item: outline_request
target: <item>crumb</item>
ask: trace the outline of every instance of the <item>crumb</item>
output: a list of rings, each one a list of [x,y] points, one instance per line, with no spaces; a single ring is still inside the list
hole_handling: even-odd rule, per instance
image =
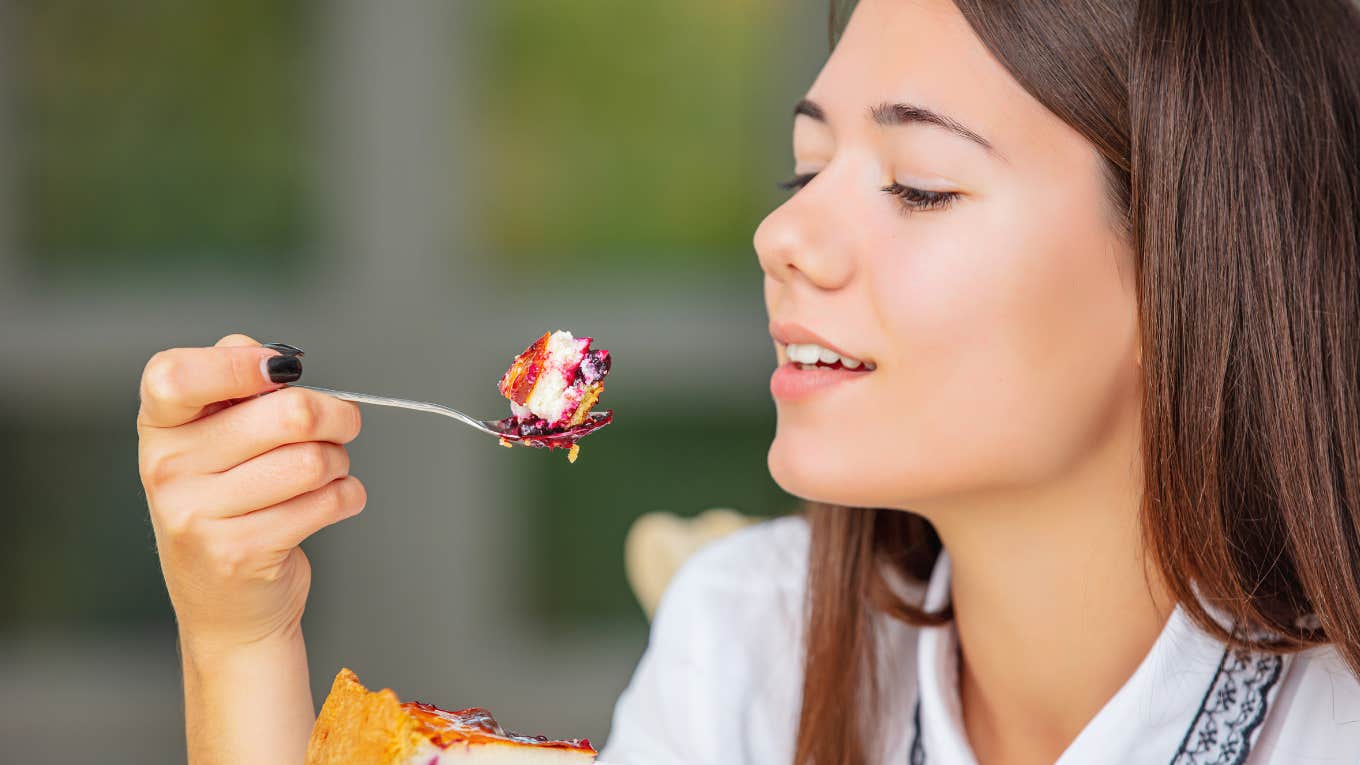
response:
[[[500,446],[507,448],[513,448],[513,444],[502,436],[499,440]]]
[[[573,463],[577,460],[580,450],[579,444],[572,444],[568,453],[568,459],[569,463]]]

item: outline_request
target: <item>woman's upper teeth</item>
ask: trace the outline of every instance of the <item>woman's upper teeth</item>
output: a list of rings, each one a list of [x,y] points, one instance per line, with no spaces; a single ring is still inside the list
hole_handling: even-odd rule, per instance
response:
[[[874,366],[853,358],[841,355],[834,351],[815,344],[788,344],[786,348],[787,355],[792,362],[804,365],[814,365],[819,363],[829,365],[839,362],[847,369],[856,369],[863,366],[871,370]]]

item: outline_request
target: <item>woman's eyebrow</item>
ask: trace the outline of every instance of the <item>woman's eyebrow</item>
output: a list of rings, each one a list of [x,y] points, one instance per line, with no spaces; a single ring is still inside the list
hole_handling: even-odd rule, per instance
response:
[[[999,158],[1005,159],[989,141],[956,120],[927,108],[913,104],[884,102],[869,109],[869,116],[874,123],[887,127],[915,124],[929,125],[945,129],[978,145]],[[802,115],[823,123],[827,122],[824,109],[812,100],[805,98],[798,101],[793,111],[795,116]]]
[[[903,103],[891,103],[885,102],[870,108],[870,117],[876,124],[887,127],[914,124],[922,124],[940,127],[977,144],[993,154],[1000,156],[991,143],[978,134],[952,118],[921,106]]]

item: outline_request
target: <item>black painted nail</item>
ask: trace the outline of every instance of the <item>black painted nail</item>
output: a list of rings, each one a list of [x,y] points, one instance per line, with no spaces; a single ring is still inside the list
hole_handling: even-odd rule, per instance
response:
[[[303,357],[305,354],[303,350],[294,346],[284,343],[279,343],[266,343],[262,346],[268,348],[278,351],[284,356],[297,357]]]
[[[302,364],[300,359],[294,356],[281,355],[268,358],[266,367],[270,380],[275,383],[289,383],[298,380],[302,373]]]

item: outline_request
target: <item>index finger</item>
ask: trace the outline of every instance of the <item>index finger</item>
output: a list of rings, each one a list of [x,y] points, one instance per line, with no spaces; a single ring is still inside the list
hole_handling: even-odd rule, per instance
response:
[[[157,353],[147,364],[141,380],[141,406],[138,418],[139,425],[154,427],[174,427],[198,418],[205,407],[218,402],[249,397],[279,388],[301,376],[301,361],[295,357],[286,357],[277,350],[260,346],[219,346],[210,348],[175,348]],[[290,359],[282,362],[273,362],[272,378],[269,360],[275,357]]]

